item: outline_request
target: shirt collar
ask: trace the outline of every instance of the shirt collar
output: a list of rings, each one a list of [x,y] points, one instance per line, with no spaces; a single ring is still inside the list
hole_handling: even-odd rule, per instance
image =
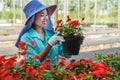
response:
[[[29,31],[30,34],[32,38],[38,38],[42,40],[38,33],[37,32],[34,28],[31,28]],[[45,41],[47,39],[48,40],[49,39],[49,35],[45,29],[43,27],[43,29],[45,36]]]

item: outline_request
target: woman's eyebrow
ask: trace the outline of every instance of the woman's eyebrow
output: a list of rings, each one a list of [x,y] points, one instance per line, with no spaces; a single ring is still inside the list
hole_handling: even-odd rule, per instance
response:
[[[40,14],[47,14],[44,12],[40,12]]]

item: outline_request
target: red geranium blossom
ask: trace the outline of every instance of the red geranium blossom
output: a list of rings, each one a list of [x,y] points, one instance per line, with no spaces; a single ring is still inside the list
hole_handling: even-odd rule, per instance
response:
[[[35,59],[40,59],[40,55],[38,54],[36,54],[34,55]]]
[[[59,65],[62,67],[64,67],[66,63],[65,64],[66,60],[64,57],[59,56],[59,62],[60,60]]]
[[[45,66],[44,65],[40,65],[37,69],[38,73],[41,74],[45,71]]]
[[[2,74],[0,76],[2,79],[6,77],[10,74],[10,70],[4,70],[0,73]]]
[[[24,51],[20,52],[20,55],[24,56],[25,54],[26,56],[27,50],[22,50]]]
[[[71,20],[70,16],[67,16],[67,18],[66,22],[72,21]]]
[[[26,69],[26,73],[29,74],[34,75],[36,71],[36,69],[32,66],[28,66]]]
[[[12,76],[8,76],[3,80],[17,80]]]
[[[8,59],[4,62],[3,66],[7,67],[8,68],[13,68],[14,66],[15,60],[9,59]]]
[[[21,41],[18,43],[18,48],[21,49],[25,47],[26,43],[27,42]]]
[[[73,20],[75,21],[71,21],[71,26],[76,27],[80,24],[79,23],[77,20]]]
[[[18,72],[18,73],[13,74],[13,75],[16,79],[20,79],[22,76],[22,74]]]
[[[34,46],[35,46],[35,42],[32,40],[30,40],[31,45]]]
[[[21,59],[19,63],[19,66],[22,68],[24,68],[26,61],[23,59]]]
[[[57,25],[61,24],[62,20],[58,20],[56,21]]]

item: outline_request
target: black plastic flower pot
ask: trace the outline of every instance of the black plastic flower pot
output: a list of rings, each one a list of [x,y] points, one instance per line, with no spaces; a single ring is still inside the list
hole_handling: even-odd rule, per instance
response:
[[[84,36],[66,36],[65,38],[64,36],[65,42],[62,43],[63,47],[63,50],[64,54],[71,55],[78,55],[79,53],[80,47],[83,42],[84,38]]]

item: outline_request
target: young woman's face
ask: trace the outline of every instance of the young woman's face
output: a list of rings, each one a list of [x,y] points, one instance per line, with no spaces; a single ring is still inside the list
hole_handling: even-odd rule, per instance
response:
[[[36,12],[35,19],[34,23],[40,27],[42,27],[46,26],[48,18],[47,14],[47,10],[46,9],[41,11],[37,13]]]

